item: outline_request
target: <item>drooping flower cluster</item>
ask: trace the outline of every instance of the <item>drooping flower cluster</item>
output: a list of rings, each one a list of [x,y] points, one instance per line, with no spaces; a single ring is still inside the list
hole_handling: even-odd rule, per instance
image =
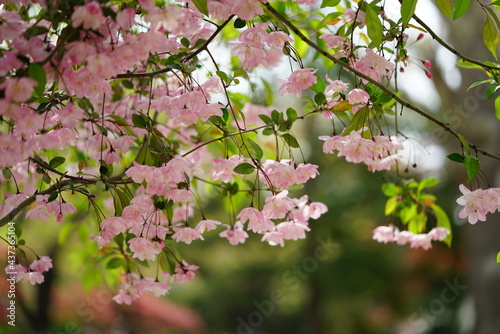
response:
[[[28,281],[31,285],[39,284],[44,282],[44,278],[43,273],[47,271],[53,267],[52,260],[49,256],[43,256],[36,259],[27,267],[20,264],[16,264],[13,271],[10,265],[6,267],[5,272],[11,275],[15,275],[17,282],[24,280]]]
[[[489,213],[493,213],[500,210],[500,188],[495,188],[483,189],[479,188],[473,191],[470,190],[462,184],[458,187],[463,195],[456,200],[457,204],[464,206],[462,210],[458,213],[460,218],[467,218],[470,224],[474,224],[478,221],[486,221],[486,215]]]
[[[381,135],[374,136],[370,139],[362,138],[362,130],[350,132],[347,136],[340,135],[332,136],[320,136],[319,139],[325,141],[323,145],[323,153],[332,154],[338,150],[337,157],[345,156],[346,161],[353,163],[365,163],[372,172],[384,170],[389,170],[394,163],[400,161],[401,155],[396,153],[396,150],[400,150],[404,148],[401,141],[396,137],[389,137]]]
[[[410,248],[421,248],[425,250],[432,248],[432,241],[443,241],[450,233],[449,229],[442,227],[436,227],[432,229],[427,233],[422,233],[416,234],[409,231],[399,231],[395,226],[379,226],[373,230],[373,239],[382,243],[395,242],[400,245],[410,244]]]
[[[291,37],[282,31],[277,31],[267,32],[268,27],[268,23],[260,23],[252,27],[247,29],[239,35],[238,39],[239,43],[232,43],[228,44],[232,47],[232,54],[238,57],[241,62],[244,69],[249,70],[258,66],[270,67],[276,65],[283,56],[282,48],[284,47],[285,43],[288,43],[292,41]]]
[[[281,95],[292,94],[296,95],[299,98],[303,90],[309,88],[317,82],[317,78],[314,74],[318,69],[306,68],[296,70],[291,74],[287,80],[277,79],[279,82],[283,82],[280,88]]]
[[[290,161],[284,160],[280,161],[268,160],[263,163],[263,173],[259,175],[261,181],[265,183],[269,181],[276,187],[282,189],[287,188],[295,184],[303,184],[312,178],[315,178],[319,173],[317,170],[318,166],[311,164],[300,164],[297,166],[293,166]]]

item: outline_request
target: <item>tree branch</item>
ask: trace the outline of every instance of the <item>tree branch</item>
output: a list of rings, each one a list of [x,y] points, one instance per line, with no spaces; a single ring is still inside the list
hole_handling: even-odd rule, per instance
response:
[[[269,3],[265,3],[264,5],[268,10],[271,13],[280,21],[290,28],[298,37],[315,50],[322,55],[336,64],[353,73],[363,79],[369,82],[381,90],[386,93],[403,106],[415,112],[439,126],[459,140],[460,140],[460,135],[445,123],[436,118],[409,102],[399,96],[382,84],[357,70],[348,64],[331,55],[309,39],[296,27],[292,23],[273,8]],[[500,161],[500,157],[494,155],[472,143],[468,142],[471,148],[487,157]]]
[[[493,70],[500,70],[500,67],[485,64],[480,61],[468,57],[464,55],[460,52],[455,49],[448,44],[442,39],[427,25],[417,16],[415,14],[411,17],[420,24],[432,37],[435,40],[444,47],[459,58],[463,60],[474,64],[486,69]]]

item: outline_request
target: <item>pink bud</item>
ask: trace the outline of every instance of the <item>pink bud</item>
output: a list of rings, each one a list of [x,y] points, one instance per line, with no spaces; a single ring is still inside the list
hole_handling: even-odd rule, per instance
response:
[[[426,76],[430,79],[432,79],[433,78],[433,74],[430,72],[426,71]]]
[[[398,70],[402,73],[406,72],[405,71],[403,67],[402,67]]]
[[[420,33],[417,38],[417,40],[419,40],[423,38],[424,36],[424,34],[422,33]]]
[[[431,69],[432,65],[432,63],[428,60],[424,60],[423,63],[425,67],[425,68],[430,69]]]

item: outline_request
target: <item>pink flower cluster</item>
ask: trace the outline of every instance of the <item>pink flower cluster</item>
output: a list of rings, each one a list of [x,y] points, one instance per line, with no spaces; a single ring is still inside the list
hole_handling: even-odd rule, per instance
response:
[[[262,167],[263,173],[258,176],[263,183],[271,182],[274,187],[281,189],[287,188],[295,184],[302,184],[306,182],[310,179],[315,177],[320,174],[317,170],[318,166],[311,164],[299,164],[298,166],[294,166],[291,161],[285,160],[280,161],[268,160],[263,163]]]
[[[382,243],[395,242],[400,245],[410,244],[410,248],[421,248],[425,250],[432,248],[432,241],[442,241],[451,233],[448,229],[441,227],[436,227],[425,234],[416,234],[409,231],[400,231],[393,226],[379,226],[373,230],[373,239]]]
[[[292,40],[290,36],[281,31],[277,31],[267,32],[268,27],[267,23],[260,23],[252,27],[247,29],[239,35],[238,39],[239,43],[232,43],[228,44],[232,47],[232,54],[238,57],[242,63],[244,69],[249,70],[260,65],[267,67],[273,66],[277,64],[283,55],[282,49],[286,42],[291,42]]]
[[[345,156],[347,161],[353,163],[365,163],[372,172],[384,170],[390,170],[393,163],[400,161],[402,155],[394,153],[404,148],[401,141],[396,137],[390,137],[382,135],[372,136],[372,139],[363,138],[361,134],[363,130],[358,131],[353,131],[346,136],[341,135],[331,136],[320,136],[319,139],[325,141],[323,145],[323,153],[332,154],[336,151],[338,151],[337,157]]]
[[[50,202],[48,202],[50,195],[36,195],[36,203],[35,207],[27,212],[26,217],[27,217],[33,220],[39,220],[45,222],[48,218],[50,213],[56,214],[56,221],[61,223],[63,216],[76,212],[76,207],[71,203],[66,202],[62,202],[56,199]]]
[[[469,224],[474,224],[478,221],[486,221],[486,214],[495,212],[500,210],[500,188],[490,188],[485,190],[480,188],[470,192],[470,190],[462,184],[458,187],[463,195],[456,200],[456,202],[464,207],[459,213],[459,218],[468,218]]]
[[[31,285],[39,284],[44,282],[44,278],[43,273],[47,271],[53,267],[51,258],[47,256],[43,256],[38,258],[31,263],[28,268],[25,267],[20,264],[15,265],[15,269],[13,270],[8,266],[5,270],[6,273],[10,273],[15,272],[16,282],[23,280],[28,281]]]
[[[317,82],[317,78],[314,74],[318,69],[306,68],[296,70],[291,74],[287,80],[276,79],[278,81],[283,83],[279,89],[282,95],[290,94],[294,94],[298,97],[300,97],[302,93],[302,90],[309,88]]]
[[[354,67],[358,70],[372,79],[380,82],[383,76],[390,79],[395,68],[395,65],[383,57],[377,54],[371,49],[367,48],[365,53],[362,58],[354,63]],[[362,81],[366,83],[366,79]]]
[[[145,292],[151,292],[157,297],[164,295],[172,288],[162,280],[162,282],[155,280],[152,278],[145,278],[141,277],[136,273],[129,273],[127,274],[123,274],[122,277],[121,287],[117,295],[113,296],[113,300],[119,304],[131,305],[133,301],[140,296]]]
[[[271,245],[281,245],[283,248],[285,240],[295,240],[305,238],[305,232],[310,230],[308,223],[309,219],[318,219],[323,213],[327,212],[327,208],[323,203],[315,202],[310,203],[309,199],[306,195],[298,199],[292,199],[288,197],[288,191],[284,190],[277,195],[269,195],[266,199],[264,207],[260,210],[250,207],[241,210],[237,217],[239,220],[233,226],[225,225],[228,228],[219,235],[227,238],[232,245],[236,245],[240,243],[244,243],[248,237],[248,233],[244,230],[244,223],[248,222],[247,226],[247,230],[252,231],[259,234],[263,234],[262,241],[266,241]],[[271,219],[286,219],[277,225]]]
[[[217,159],[213,159],[212,161],[214,165],[214,169],[208,171],[208,173],[212,174],[212,181],[216,181],[219,180],[223,182],[230,182],[234,181],[233,176],[238,174],[233,170],[236,166],[242,163],[251,163],[251,160],[239,155],[235,155],[226,159],[222,158]]]

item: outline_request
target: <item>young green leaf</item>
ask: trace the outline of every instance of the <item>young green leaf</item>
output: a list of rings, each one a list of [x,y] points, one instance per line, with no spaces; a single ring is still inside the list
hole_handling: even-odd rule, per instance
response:
[[[444,15],[449,18],[452,18],[453,10],[451,0],[434,0],[436,4],[436,5],[443,15]]]
[[[295,148],[299,148],[300,146],[298,142],[295,137],[288,133],[286,133],[282,135],[281,136],[290,147]]]
[[[193,0],[193,2],[198,10],[203,14],[208,16],[209,15],[208,11],[207,0]]]
[[[332,7],[333,7],[337,6],[340,2],[340,0],[323,0],[321,6],[321,8]]]
[[[439,206],[435,204],[434,204],[429,207],[433,210],[436,217],[436,223],[437,227],[443,227],[449,230],[450,234],[442,241],[449,247],[451,246],[452,238],[452,231],[450,222],[448,217],[445,211]]]
[[[498,60],[497,53],[496,49],[500,39],[493,20],[488,16],[485,23],[483,27],[483,39],[484,43],[488,49],[497,60]]]
[[[468,9],[470,5],[470,0],[456,0],[454,6],[452,19],[455,20],[462,16]]]
[[[386,216],[387,216],[393,213],[395,210],[398,203],[398,199],[397,196],[394,196],[390,198],[386,201],[385,209],[384,212]]]
[[[262,149],[257,143],[250,139],[247,139],[248,142],[252,151],[255,153],[255,157],[257,160],[261,160],[264,154]]]
[[[238,174],[244,174],[242,175],[250,174],[255,170],[255,166],[249,163],[241,163],[234,168],[233,171]]]
[[[478,159],[474,157],[470,156],[466,156],[464,159],[464,163],[466,171],[468,176],[468,181],[466,182],[470,182],[478,173],[480,169],[480,163]]]
[[[379,48],[382,42],[383,38],[383,26],[377,13],[371,6],[367,4],[366,7],[366,16],[365,20],[367,28],[368,35],[372,42],[372,46],[375,48]]]
[[[459,136],[459,140],[460,140],[464,150],[465,150],[466,155],[470,155],[470,146],[467,140],[461,134],[457,134],[458,138]]]
[[[51,168],[55,168],[61,165],[65,162],[65,158],[60,156],[54,157],[56,158],[51,159],[48,165]]]
[[[413,15],[415,11],[416,5],[418,0],[404,0],[402,1],[401,10],[401,14],[403,29],[406,28],[407,25],[409,21]]]
[[[500,96],[498,96],[495,100],[495,111],[496,117],[499,121],[500,119]]]
[[[451,160],[459,163],[463,163],[464,161],[464,156],[458,153],[453,153],[447,156],[447,158]]]

